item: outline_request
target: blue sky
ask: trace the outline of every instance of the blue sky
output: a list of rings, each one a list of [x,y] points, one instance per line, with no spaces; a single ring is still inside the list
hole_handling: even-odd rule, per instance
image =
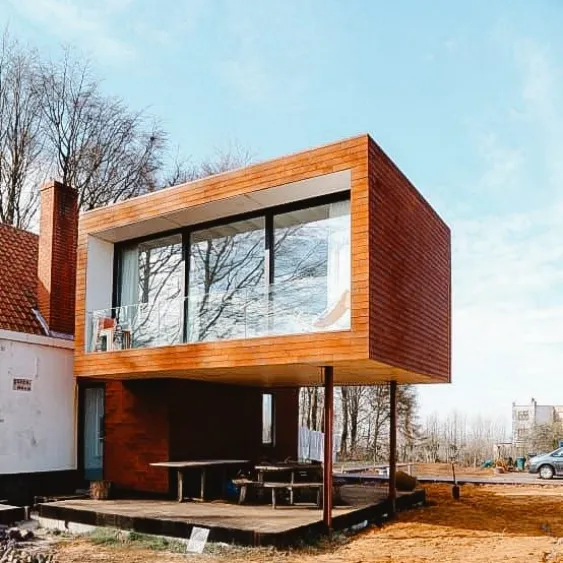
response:
[[[120,96],[135,108],[147,108],[161,120],[181,154],[197,160],[236,143],[261,160],[367,131],[375,138],[452,227],[453,236],[454,294],[453,385],[425,389],[421,392],[423,412],[454,409],[508,418],[512,400],[563,403],[563,38],[563,4],[560,0],[450,1],[294,1],[100,0],[95,3],[84,0],[0,0],[0,27],[8,23],[12,32],[55,56],[61,43],[71,43],[89,55],[108,93]]]

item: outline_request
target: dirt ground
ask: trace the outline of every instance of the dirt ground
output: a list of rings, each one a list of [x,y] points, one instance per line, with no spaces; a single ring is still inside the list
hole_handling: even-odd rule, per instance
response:
[[[426,464],[418,463],[413,465],[417,476],[444,477],[452,477],[452,469],[451,464],[445,463],[430,463]],[[486,477],[494,475],[492,468],[487,469],[478,467],[464,467],[456,466],[456,477]]]
[[[502,486],[462,486],[460,501],[454,501],[451,496],[451,487],[447,485],[433,485],[427,487],[428,506],[402,513],[393,521],[380,528],[373,527],[351,538],[336,537],[331,544],[285,552],[262,549],[228,548],[222,553],[208,553],[198,556],[167,553],[129,547],[94,545],[89,539],[65,540],[59,547],[59,560],[66,563],[109,562],[132,563],[198,561],[224,563],[279,562],[294,563],[359,563],[364,562],[387,563],[460,562],[468,563],[511,562],[546,562],[563,563],[563,488],[548,485]]]

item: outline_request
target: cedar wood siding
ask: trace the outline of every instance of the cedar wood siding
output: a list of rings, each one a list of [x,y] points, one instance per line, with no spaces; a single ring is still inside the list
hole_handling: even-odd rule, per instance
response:
[[[368,135],[358,137],[178,186],[87,213],[81,217],[78,251],[75,372],[77,376],[108,379],[172,377],[251,385],[284,387],[322,383],[321,365],[334,365],[336,384],[367,384],[395,379],[402,383],[450,381],[450,318],[451,312],[450,233],[448,228],[422,197]],[[124,226],[209,201],[231,197],[345,170],[351,172],[351,330],[343,331],[184,344],[147,349],[133,349],[103,353],[84,354],[84,340],[86,264],[88,235],[102,232],[106,229]]]
[[[432,376],[449,382],[451,378],[451,254],[450,231],[448,227],[377,144],[369,139],[370,228],[369,240],[370,248],[370,358],[411,371]]]
[[[206,379],[205,371],[213,367],[216,371],[211,377],[218,377],[217,371],[223,368],[234,367],[303,364],[322,364],[337,361],[368,360],[368,198],[367,159],[368,137],[364,135],[355,138],[171,188],[84,214],[80,221],[77,269],[77,290],[75,374],[79,376],[120,379],[135,374],[145,377],[164,377],[172,371],[197,373],[198,379]],[[117,227],[215,199],[225,198],[345,170],[351,170],[351,194],[352,296],[351,331],[257,338],[245,340],[195,343],[148,349],[133,349],[116,352],[85,354],[84,349],[87,244],[88,236],[111,226]],[[247,384],[257,384],[248,379]]]

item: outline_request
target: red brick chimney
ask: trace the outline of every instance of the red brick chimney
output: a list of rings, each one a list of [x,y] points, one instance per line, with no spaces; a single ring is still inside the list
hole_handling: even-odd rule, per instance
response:
[[[40,191],[40,223],[38,261],[38,280],[37,295],[38,309],[52,332],[74,334],[75,312],[76,259],[78,221],[78,193],[74,189],[55,181],[44,184]]]

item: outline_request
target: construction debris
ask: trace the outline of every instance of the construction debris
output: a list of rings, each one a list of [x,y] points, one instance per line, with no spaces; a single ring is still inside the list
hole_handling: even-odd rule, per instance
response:
[[[53,563],[56,561],[53,553],[42,546],[34,545],[35,533],[30,529],[23,529],[15,527],[0,526],[0,563]]]

